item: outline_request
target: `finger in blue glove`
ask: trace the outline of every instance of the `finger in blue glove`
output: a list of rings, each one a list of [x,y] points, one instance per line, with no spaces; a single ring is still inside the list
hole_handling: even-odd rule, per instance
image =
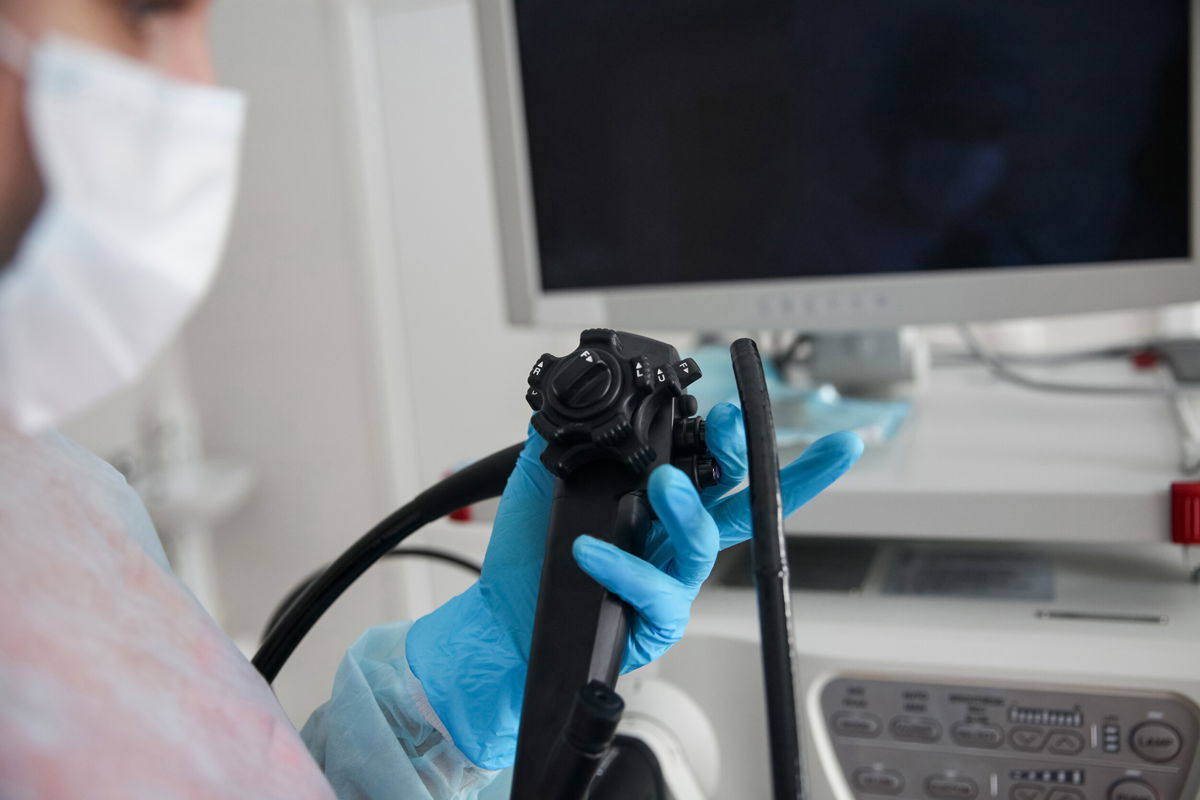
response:
[[[682,471],[664,465],[653,473],[648,485],[648,499],[659,518],[648,535],[645,558],[639,558],[611,544],[583,535],[574,544],[573,551],[579,567],[604,587],[623,599],[638,613],[631,627],[622,669],[626,672],[655,660],[682,637],[689,617],[691,604],[711,570],[719,550],[748,539],[751,528],[748,489],[726,498],[715,493],[699,494]],[[798,459],[781,471],[784,514],[791,514],[843,474],[862,453],[862,441],[853,433],[839,433],[823,438],[808,448]],[[744,433],[740,453],[734,444],[727,452],[724,448],[733,441],[730,432],[742,432],[740,411],[733,419],[723,412],[710,427],[710,446],[721,460],[723,456],[744,473],[745,457]]]

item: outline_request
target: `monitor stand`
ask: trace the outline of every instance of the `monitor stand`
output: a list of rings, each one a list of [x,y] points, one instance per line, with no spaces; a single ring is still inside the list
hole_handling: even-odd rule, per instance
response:
[[[894,395],[903,387],[913,385],[927,374],[931,362],[928,344],[916,328],[911,326],[887,330],[815,333],[810,335],[809,355],[803,366],[814,385],[832,384],[847,396],[872,397],[886,397]]]

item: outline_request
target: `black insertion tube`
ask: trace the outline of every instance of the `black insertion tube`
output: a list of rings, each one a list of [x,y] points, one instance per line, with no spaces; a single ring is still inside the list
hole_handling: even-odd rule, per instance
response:
[[[523,447],[523,442],[494,453],[458,471],[431,487],[381,522],[356,542],[314,580],[291,605],[269,632],[253,659],[253,664],[269,684],[273,681],[296,647],[323,614],[358,577],[401,542],[423,526],[465,506],[500,495]]]
[[[753,339],[740,339],[731,345],[731,356],[746,428],[752,525],[752,563],[758,603],[774,797],[778,800],[801,800],[803,794],[800,747],[794,679],[793,650],[788,570],[784,539],[780,473],[777,444],[766,382],[759,351]]]
[[[624,703],[614,690],[601,681],[593,680],[581,689],[575,699],[568,722],[551,754],[541,786],[542,796],[548,800],[586,800],[590,791],[590,787],[611,748],[624,708]]]

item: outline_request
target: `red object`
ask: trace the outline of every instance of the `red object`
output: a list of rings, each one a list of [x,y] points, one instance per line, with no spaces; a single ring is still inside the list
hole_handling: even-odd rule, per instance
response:
[[[1200,482],[1178,482],[1171,485],[1171,515],[1172,539],[1176,544],[1187,545],[1200,545]]]
[[[1160,362],[1160,356],[1153,350],[1148,349],[1139,351],[1133,354],[1131,358],[1133,364],[1136,369],[1142,370],[1146,370],[1154,368],[1158,366]]]
[[[471,522],[473,519],[473,511],[471,506],[466,506],[453,511],[448,515],[448,519],[458,522]],[[454,473],[450,471],[443,474],[444,478]]]

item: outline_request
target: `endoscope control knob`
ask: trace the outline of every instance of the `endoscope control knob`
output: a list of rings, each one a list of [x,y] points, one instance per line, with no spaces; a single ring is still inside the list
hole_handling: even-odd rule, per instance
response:
[[[550,389],[554,394],[555,400],[568,409],[583,410],[599,405],[609,394],[614,382],[613,369],[601,355],[585,348],[574,358],[569,359],[563,367],[556,371],[552,379]]]
[[[721,475],[719,464],[712,455],[694,455],[682,458],[677,458],[672,462],[674,466],[684,472],[698,488],[703,489],[716,486],[720,483]]]
[[[676,421],[673,433],[673,450],[676,456],[694,455],[704,453],[707,449],[705,440],[706,424],[703,418],[694,417],[690,416]]]

